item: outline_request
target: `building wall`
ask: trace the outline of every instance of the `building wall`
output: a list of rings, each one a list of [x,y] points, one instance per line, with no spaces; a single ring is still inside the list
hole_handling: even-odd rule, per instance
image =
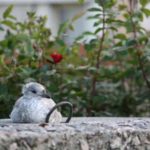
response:
[[[54,38],[57,34],[58,29],[60,24],[67,20],[68,19],[70,19],[77,14],[82,11],[88,10],[86,9],[94,4],[94,0],[86,0],[84,4],[80,6],[77,0],[25,0],[0,0],[0,18],[2,18],[2,15],[4,11],[8,6],[8,5],[13,4],[14,6],[14,8],[12,14],[16,16],[20,21],[24,21],[26,18],[27,17],[26,14],[27,11],[35,11],[39,16],[43,15],[47,15],[48,19],[46,26],[50,28],[52,32],[52,35]],[[87,16],[87,14],[75,22],[74,25],[75,30],[72,32],[68,32],[68,34],[64,37],[66,40],[68,44],[70,44],[76,36],[87,30],[91,30],[92,28],[92,23],[87,22],[86,18]],[[3,36],[2,32],[1,34],[0,32],[0,38],[4,37]]]
[[[57,33],[59,25],[65,21],[65,20],[70,19],[79,12],[87,10],[87,8],[91,7],[96,4],[94,4],[94,0],[85,0],[85,2],[83,5],[79,5],[77,1],[78,0],[0,0],[0,19],[2,16],[2,14],[9,4],[13,4],[14,6],[13,15],[15,15],[18,19],[23,21],[24,20],[26,19],[26,12],[29,11],[36,11],[37,13],[37,15],[47,15],[48,17],[47,27],[48,27],[51,29],[53,37],[55,37]],[[74,23],[75,30],[73,31],[69,31],[64,37],[67,43],[70,44],[74,39],[76,37],[82,33],[83,32],[88,30],[89,31],[93,31],[94,29],[92,25],[93,25],[93,22],[89,21],[86,19],[89,14],[87,12],[86,14]],[[150,30],[150,25],[149,27],[150,21],[150,19],[145,19],[142,25],[149,30]],[[0,38],[4,37],[3,36],[2,32],[1,34],[0,32]],[[125,1],[127,0],[122,0]],[[150,9],[150,4],[149,7]]]

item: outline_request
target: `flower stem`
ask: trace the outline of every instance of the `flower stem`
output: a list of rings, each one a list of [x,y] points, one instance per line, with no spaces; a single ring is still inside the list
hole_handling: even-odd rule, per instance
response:
[[[137,31],[135,22],[133,20],[133,16],[132,18],[134,11],[133,5],[131,0],[129,0],[129,9],[128,14],[129,12],[132,27],[133,33],[133,37],[135,41],[137,41],[135,45],[135,47],[137,50],[137,58],[140,69],[142,73],[143,79],[144,79],[146,84],[149,89],[150,89],[150,81],[149,81],[146,73],[144,69],[144,65],[141,58],[141,50],[140,45],[137,40]]]
[[[102,34],[100,40],[98,51],[97,50],[96,62],[95,66],[97,70],[100,68],[100,59],[103,48],[103,44],[105,39],[105,10],[103,6],[102,24]],[[90,105],[92,106],[93,100],[92,101],[93,96],[95,96],[97,94],[96,89],[97,79],[97,75],[94,75],[92,80],[91,91]]]

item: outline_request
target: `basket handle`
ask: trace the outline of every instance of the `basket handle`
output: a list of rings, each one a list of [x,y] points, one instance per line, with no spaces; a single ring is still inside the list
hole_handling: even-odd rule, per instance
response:
[[[65,122],[62,123],[69,123],[69,122],[71,119],[73,112],[73,107],[71,103],[66,101],[62,101],[64,102],[60,102],[55,105],[49,112],[46,117],[45,122],[46,123],[50,122],[49,121],[49,119],[51,115],[58,107],[67,106],[68,106],[69,110],[69,115]]]

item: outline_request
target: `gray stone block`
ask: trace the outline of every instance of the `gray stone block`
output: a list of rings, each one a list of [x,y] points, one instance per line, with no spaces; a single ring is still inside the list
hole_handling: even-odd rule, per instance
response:
[[[0,150],[59,150],[150,150],[150,118],[103,118],[99,117],[95,118],[86,118],[73,118],[71,122],[67,124],[63,123],[57,124],[50,124],[43,126],[36,124],[17,124],[13,123],[8,119],[0,119]]]

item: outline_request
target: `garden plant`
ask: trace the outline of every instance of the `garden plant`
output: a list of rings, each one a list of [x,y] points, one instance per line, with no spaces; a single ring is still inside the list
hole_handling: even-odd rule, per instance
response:
[[[94,32],[87,31],[78,36],[71,45],[67,45],[62,35],[69,30],[74,30],[73,22],[83,16],[79,14],[72,18],[72,20],[68,20],[60,25],[57,36],[52,40],[51,30],[45,26],[47,20],[47,16],[37,16],[35,12],[27,12],[27,18],[24,22],[20,22],[16,17],[12,15],[13,6],[11,5],[6,9],[0,22],[0,34],[5,34],[4,38],[0,42],[0,118],[8,117],[15,101],[20,95],[20,90],[23,84],[30,81],[36,81],[46,86],[52,97],[57,102],[69,100],[73,105],[74,111],[74,116],[150,116],[150,40],[149,38],[150,34],[141,24],[145,17],[150,17],[150,10],[146,7],[150,0],[126,0],[127,3],[120,2],[119,4],[117,0],[95,0],[95,7],[90,8],[87,10],[91,15],[86,19],[95,23],[93,23]],[[79,0],[81,4],[84,0]]]

